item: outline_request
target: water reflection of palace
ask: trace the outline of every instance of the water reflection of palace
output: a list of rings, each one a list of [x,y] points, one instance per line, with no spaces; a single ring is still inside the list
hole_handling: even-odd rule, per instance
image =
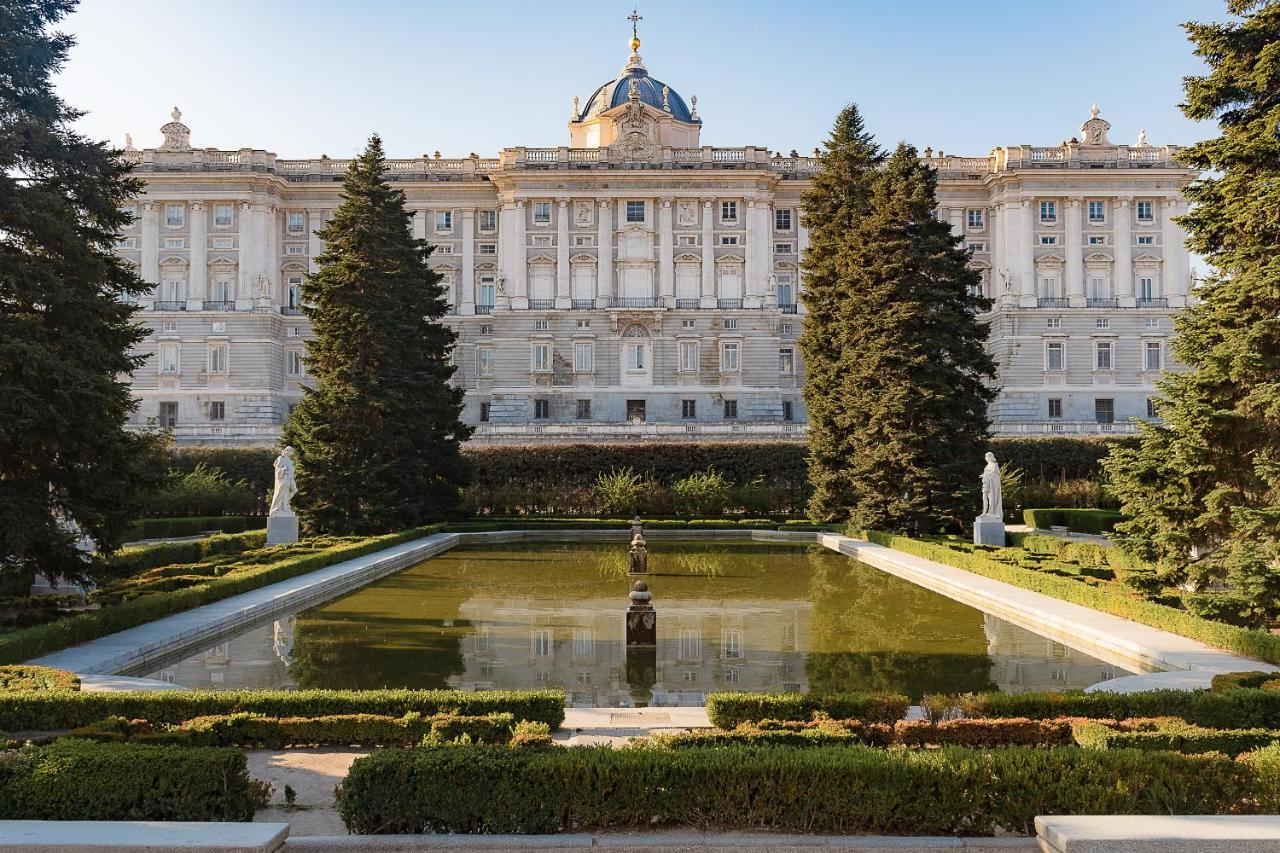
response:
[[[1034,633],[993,615],[984,614],[984,629],[992,662],[991,679],[1004,692],[1053,691],[1081,689],[1093,684],[1131,673],[1050,639]]]
[[[258,626],[206,649],[197,654],[148,674],[150,678],[197,689],[290,688],[295,686],[289,674],[295,633],[296,617],[290,614],[277,621]]]

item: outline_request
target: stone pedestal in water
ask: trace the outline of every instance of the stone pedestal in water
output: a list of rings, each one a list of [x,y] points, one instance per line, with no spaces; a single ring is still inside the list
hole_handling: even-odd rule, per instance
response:
[[[651,603],[652,596],[645,580],[636,581],[629,596],[630,602],[626,616],[626,645],[629,649],[635,646],[656,646],[656,612]]]
[[[637,530],[634,532],[628,557],[628,574],[647,574],[647,549],[642,531]]]

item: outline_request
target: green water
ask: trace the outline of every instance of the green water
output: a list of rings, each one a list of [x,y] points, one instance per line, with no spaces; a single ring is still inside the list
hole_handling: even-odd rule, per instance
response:
[[[633,579],[626,576],[622,543],[511,545],[455,549],[335,600],[250,631],[150,675],[194,687],[457,688],[466,689],[558,688],[567,691],[574,705],[697,704],[707,692],[722,690],[777,691],[894,690],[917,697],[925,692],[1078,688],[1128,672],[818,546],[655,541],[651,542],[649,583],[657,613],[658,646],[647,655],[624,649],[624,616]]]

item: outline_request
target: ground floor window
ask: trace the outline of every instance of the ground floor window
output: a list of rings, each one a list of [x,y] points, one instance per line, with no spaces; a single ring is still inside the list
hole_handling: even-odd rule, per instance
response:
[[[578,399],[576,407],[576,418],[580,420],[591,420],[591,399]]]
[[[225,405],[224,401],[211,401],[209,405],[209,419],[212,421],[223,421],[225,418]]]
[[[545,399],[534,399],[534,415],[535,419],[549,419],[549,400]]]
[[[178,403],[165,401],[159,403],[159,425],[163,427],[176,427],[178,416]]]
[[[1062,407],[1062,400],[1059,398],[1050,398],[1048,401],[1048,418],[1061,418],[1063,410]]]
[[[790,421],[794,420],[793,401],[782,401],[782,417],[784,421]]]
[[[488,422],[490,418],[490,402],[480,402],[480,409],[479,420],[482,422]]]
[[[723,415],[725,419],[736,419],[738,416],[738,401],[734,400],[725,400],[724,402]]]
[[[690,399],[681,400],[681,415],[683,419],[696,419],[697,413],[696,400]]]
[[[1095,419],[1097,423],[1104,424],[1109,424],[1114,423],[1115,417],[1114,404],[1114,400],[1109,398],[1100,398],[1095,400]]]
[[[644,422],[646,419],[646,400],[626,400],[626,417],[629,422]]]

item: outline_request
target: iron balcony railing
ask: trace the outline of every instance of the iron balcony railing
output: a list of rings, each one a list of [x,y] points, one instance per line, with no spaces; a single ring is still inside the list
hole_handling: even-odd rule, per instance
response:
[[[208,311],[218,311],[229,312],[235,310],[235,301],[211,301],[207,300],[202,303],[202,309]]]
[[[1139,308],[1168,308],[1168,298],[1151,298],[1141,299],[1137,299],[1136,306]]]
[[[1118,308],[1118,299],[1114,298],[1088,298],[1086,301],[1086,307],[1091,308]]]
[[[614,297],[610,299],[610,307],[619,308],[649,308],[660,307],[660,300],[652,297]]]
[[[1048,297],[1042,297],[1037,299],[1037,307],[1042,308],[1065,308],[1069,306],[1069,302],[1066,298]]]
[[[477,304],[475,307],[475,311],[476,315],[490,315],[493,311],[493,305],[489,304]]]
[[[783,314],[798,314],[798,303],[780,303],[778,307]]]
[[[529,299],[529,310],[550,310],[554,308],[555,299]]]
[[[302,308],[299,306],[289,306],[281,306],[280,311],[283,316],[302,316],[303,312]]]
[[[184,311],[186,308],[186,301],[154,301],[153,310],[160,311]]]
[[[594,300],[590,299],[571,299],[571,310],[588,310],[594,308]]]
[[[741,309],[743,306],[743,299],[724,299],[722,298],[717,300],[717,307],[720,309]]]
[[[700,299],[696,298],[677,298],[675,301],[675,306],[677,309],[686,310],[698,309],[700,306]]]

